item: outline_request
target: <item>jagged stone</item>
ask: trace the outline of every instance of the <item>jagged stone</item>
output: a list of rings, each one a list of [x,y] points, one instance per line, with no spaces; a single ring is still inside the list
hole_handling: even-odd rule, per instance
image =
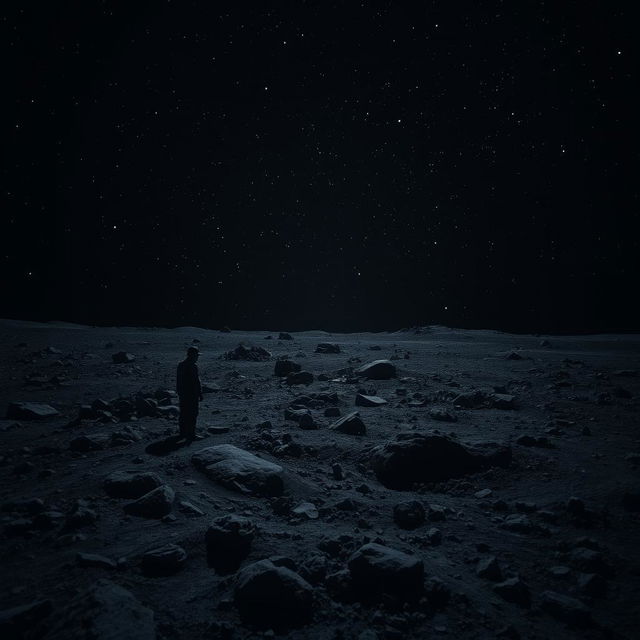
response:
[[[228,360],[264,361],[270,359],[272,355],[269,351],[259,346],[253,346],[247,347],[240,343],[234,350],[229,351],[224,354],[224,358]]]
[[[359,416],[359,412],[355,411],[344,416],[332,424],[330,428],[333,430],[350,435],[366,435],[366,427]]]
[[[311,620],[314,602],[313,589],[300,575],[283,566],[276,566],[269,560],[263,560],[247,566],[239,572],[234,592],[234,601],[244,622],[262,629],[272,628],[277,631],[303,626]]]
[[[151,519],[164,517],[171,512],[175,494],[174,490],[168,485],[162,485],[145,494],[133,502],[124,505],[123,509],[127,514]]]

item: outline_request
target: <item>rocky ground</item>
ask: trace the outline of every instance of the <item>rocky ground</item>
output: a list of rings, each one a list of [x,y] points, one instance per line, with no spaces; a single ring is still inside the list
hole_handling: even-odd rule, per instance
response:
[[[93,328],[66,324],[1,321],[0,456],[3,578],[0,623],[3,638],[248,638],[283,635],[293,638],[615,638],[637,638],[640,595],[640,445],[638,425],[640,382],[640,336],[537,337],[433,327],[378,334],[223,332],[198,329]],[[175,366],[192,343],[201,349],[199,367],[206,390],[197,427],[202,439],[188,445],[176,440]]]

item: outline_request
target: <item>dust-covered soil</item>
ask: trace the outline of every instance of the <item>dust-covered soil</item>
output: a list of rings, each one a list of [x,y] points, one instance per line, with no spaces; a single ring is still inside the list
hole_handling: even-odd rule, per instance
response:
[[[280,337],[279,332],[223,332],[191,328],[100,328],[58,323],[0,321],[0,413],[0,470],[3,531],[0,546],[3,574],[0,626],[15,637],[47,637],[56,626],[72,629],[70,619],[81,614],[68,603],[94,584],[120,585],[135,597],[136,606],[153,611],[153,629],[138,636],[170,639],[263,637],[274,634],[297,638],[561,638],[638,637],[640,590],[639,466],[640,335],[545,337],[430,327],[387,333],[331,334],[313,330]],[[371,465],[376,453],[400,434],[435,434],[472,450],[487,443],[510,447],[510,462],[454,474],[453,478],[425,478],[399,490],[385,486]],[[228,443],[281,467],[282,495],[260,494],[242,485],[221,484],[194,466],[191,456],[206,448]],[[310,613],[270,623],[269,612],[243,607],[240,574],[253,563],[270,558],[276,569],[266,587],[299,575]],[[199,370],[204,387],[195,443],[176,442],[175,369],[191,344],[200,348]],[[104,479],[117,472],[154,472],[171,490],[169,512],[141,518],[124,510],[132,499],[113,497],[105,490]],[[238,515],[252,531],[248,553],[234,570],[221,572],[208,565],[205,535],[214,519]],[[353,559],[369,543],[401,553],[386,568],[370,567],[371,591],[357,585]],[[161,575],[143,570],[146,551],[169,544],[177,545],[187,554]],[[371,379],[356,370],[374,360],[388,360],[395,369],[393,377]],[[357,410],[367,433],[357,435],[330,428],[337,420]],[[313,376],[277,377],[273,368],[284,355]],[[420,566],[420,584],[408,585],[396,560]],[[412,501],[416,517],[408,524],[394,506]],[[223,357],[241,344],[270,352],[235,351],[243,360]],[[316,353],[321,342],[339,346],[338,353]],[[296,608],[298,600],[284,589],[282,601]],[[51,416],[33,418],[43,405],[52,408]],[[263,598],[258,585],[250,598]]]

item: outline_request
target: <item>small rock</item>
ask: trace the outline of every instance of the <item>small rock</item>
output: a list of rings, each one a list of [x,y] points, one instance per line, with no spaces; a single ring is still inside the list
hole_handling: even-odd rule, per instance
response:
[[[171,512],[172,507],[175,496],[174,490],[169,485],[163,485],[142,496],[135,501],[124,505],[123,509],[127,514],[147,518],[161,518]]]
[[[520,578],[516,576],[499,583],[494,586],[494,592],[501,596],[505,600],[519,605],[528,608],[531,600],[529,588]]]
[[[135,356],[126,352],[122,351],[116,353],[112,355],[112,359],[113,363],[118,364],[125,364],[130,363],[135,361]]]
[[[141,570],[145,575],[155,577],[172,575],[178,572],[184,565],[187,558],[187,552],[181,547],[174,544],[168,544],[163,546],[151,549],[145,552],[141,560]]]
[[[316,519],[320,516],[318,510],[315,505],[309,502],[302,502],[296,507],[291,511],[294,515],[306,517],[308,519]]]
[[[495,556],[490,556],[480,560],[477,565],[476,570],[476,574],[481,578],[496,582],[502,580],[502,572]]]
[[[393,517],[394,521],[400,528],[410,530],[417,528],[425,521],[425,510],[422,504],[414,499],[396,504],[393,508]]]
[[[316,353],[327,354],[335,354],[341,352],[340,346],[338,344],[330,343],[319,343],[315,350]]]
[[[79,566],[83,567],[87,567],[107,569],[117,569],[117,564],[115,561],[103,556],[95,554],[83,553],[79,552],[76,556],[76,561]]]

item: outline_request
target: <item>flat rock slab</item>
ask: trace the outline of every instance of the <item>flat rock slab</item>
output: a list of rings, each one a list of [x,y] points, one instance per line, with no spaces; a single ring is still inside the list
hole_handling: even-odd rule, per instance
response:
[[[488,443],[473,448],[465,446],[449,437],[435,434],[425,434],[405,433],[398,435],[397,439],[375,449],[371,459],[371,465],[380,482],[389,488],[396,489],[408,489],[415,483],[438,482],[463,476],[493,466],[508,467],[511,461],[511,451],[509,447]]]
[[[263,496],[278,496],[283,493],[284,485],[282,477],[283,467],[260,458],[249,452],[229,444],[223,444],[203,449],[194,454],[191,459],[193,465],[210,479],[219,484],[231,490]]]
[[[27,402],[10,403],[7,409],[6,418],[12,420],[32,420],[43,419],[58,416],[59,412],[54,408],[46,404]]]
[[[376,396],[361,394],[360,393],[356,395],[355,405],[359,406],[368,407],[377,407],[382,406],[388,404],[386,400],[380,397]]]
[[[376,360],[363,365],[355,371],[356,375],[375,380],[382,380],[394,378],[397,374],[395,365],[391,361],[382,359],[383,360]]]
[[[162,485],[162,480],[156,473],[150,472],[137,472],[116,471],[105,478],[103,485],[105,491],[110,497],[119,498],[137,499]]]
[[[46,636],[47,640],[120,640],[126,638],[132,640],[156,640],[156,635],[153,611],[143,606],[130,592],[118,585],[106,580],[101,580],[71,600],[65,608],[48,619],[47,626],[49,630]]]

